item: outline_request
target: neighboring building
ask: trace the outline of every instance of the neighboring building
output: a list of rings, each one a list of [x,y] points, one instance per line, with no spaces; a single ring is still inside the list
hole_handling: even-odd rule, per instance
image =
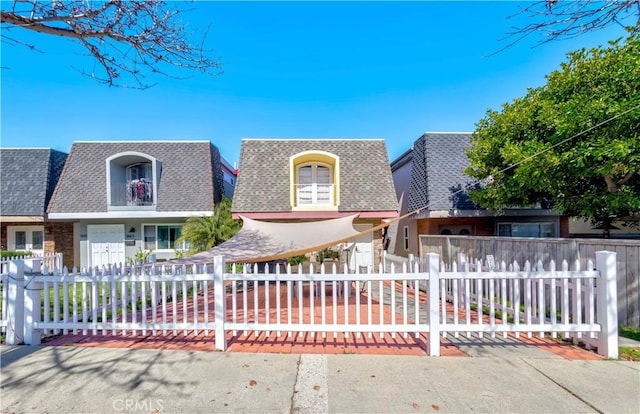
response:
[[[571,238],[604,238],[603,229],[595,227],[587,220],[575,218],[571,218],[569,222],[569,233]],[[614,239],[640,239],[640,227],[629,227],[620,222],[615,222],[610,230],[609,238]]]
[[[228,162],[223,158],[221,158],[221,166],[223,174],[223,195],[231,201],[233,197],[234,188],[237,177],[237,169]]]
[[[242,216],[254,219],[281,222],[303,222],[342,217],[358,213],[353,225],[356,230],[364,231],[380,224],[382,219],[398,217],[398,205],[395,195],[385,142],[381,140],[361,139],[292,140],[280,139],[244,139],[242,143],[237,184],[235,190],[232,207],[234,217]],[[348,261],[351,268],[374,265],[379,262],[383,246],[382,231],[377,231],[363,236],[351,244],[347,244],[349,256]]]
[[[28,251],[38,255],[57,252],[63,250],[64,246],[56,236],[65,230],[47,223],[46,209],[65,163],[68,154],[56,150],[45,148],[0,148],[0,249],[14,251]]]
[[[178,251],[189,247],[176,242],[186,219],[191,216],[207,216],[213,213],[214,205],[222,199],[224,192],[224,163],[217,148],[207,141],[141,141],[137,142],[77,142],[73,144],[65,167],[49,205],[49,219],[60,224],[73,227],[73,264],[82,267],[104,265],[123,262],[135,256],[138,249],[153,251],[157,260],[173,259]]]
[[[497,215],[476,205],[469,199],[467,190],[474,186],[474,179],[464,174],[464,170],[470,163],[463,149],[470,146],[471,133],[426,133],[415,141],[414,146],[391,163],[391,168],[398,199],[401,200],[401,215],[419,210],[419,212],[399,222],[396,231],[391,235],[392,253],[405,256],[411,253],[419,255],[419,235],[466,235],[489,236],[531,237],[568,237],[568,219],[551,209],[538,207],[534,208],[514,208]]]

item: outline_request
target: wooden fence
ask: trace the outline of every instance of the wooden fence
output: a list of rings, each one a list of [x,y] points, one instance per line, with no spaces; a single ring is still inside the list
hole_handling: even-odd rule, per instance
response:
[[[620,324],[640,328],[640,240],[602,239],[557,239],[454,236],[420,235],[420,257],[424,259],[428,253],[437,253],[446,264],[456,261],[460,252],[469,258],[486,260],[487,256],[492,256],[496,263],[516,261],[521,264],[527,261],[534,263],[541,261],[546,268],[553,259],[557,263],[564,259],[571,264],[578,262],[582,269],[586,267],[588,260],[595,261],[595,251],[612,251],[617,253],[618,318]]]

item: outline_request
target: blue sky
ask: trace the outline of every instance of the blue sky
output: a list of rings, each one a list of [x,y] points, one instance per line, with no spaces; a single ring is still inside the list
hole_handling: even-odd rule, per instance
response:
[[[191,28],[203,31],[210,25],[207,44],[223,62],[224,74],[215,77],[196,75],[183,81],[158,76],[150,79],[158,85],[146,90],[107,87],[79,74],[73,67],[91,68],[92,62],[82,56],[83,50],[70,40],[23,32],[24,39],[36,44],[44,53],[38,53],[19,46],[2,45],[1,140],[2,147],[48,147],[68,152],[74,140],[211,140],[230,163],[238,161],[241,138],[385,138],[391,161],[402,153],[425,131],[472,131],[486,111],[525,94],[527,88],[544,85],[545,75],[559,67],[567,52],[583,47],[593,47],[625,34],[618,26],[573,39],[533,47],[538,39],[531,37],[495,55],[508,41],[502,40],[513,25],[523,23],[523,16],[515,17],[523,3],[509,2],[201,2],[188,6],[193,9],[182,16]]]

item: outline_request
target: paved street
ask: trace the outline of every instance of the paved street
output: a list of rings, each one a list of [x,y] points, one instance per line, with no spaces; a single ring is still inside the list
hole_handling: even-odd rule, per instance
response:
[[[449,413],[566,412],[640,413],[640,363],[608,360],[590,361],[566,360],[550,353],[529,354],[503,353],[501,357],[442,357],[371,355],[315,355],[236,353],[60,346],[30,347],[2,347],[2,413],[102,413],[110,412],[251,413],[396,413],[441,412]]]

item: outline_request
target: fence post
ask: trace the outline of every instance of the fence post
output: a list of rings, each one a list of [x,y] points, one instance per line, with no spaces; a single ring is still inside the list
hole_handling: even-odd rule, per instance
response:
[[[618,359],[618,329],[617,296],[617,285],[616,252],[604,251],[598,251],[596,254],[596,270],[600,272],[600,278],[597,283],[596,299],[597,315],[597,320],[601,327],[601,331],[598,337],[598,353],[608,358]]]
[[[387,250],[383,250],[382,253],[382,261],[383,267],[385,274],[387,271],[386,262],[387,254]]]
[[[41,345],[41,338],[40,329],[36,329],[36,324],[40,321],[41,299],[41,292],[43,285],[42,283],[33,281],[36,275],[25,275],[24,306],[24,343],[27,345]]]
[[[218,350],[225,351],[227,346],[227,341],[224,323],[226,318],[226,291],[224,282],[225,262],[223,256],[214,256],[214,295],[215,317],[215,349]]]
[[[41,303],[41,291],[44,284],[34,281],[35,276],[42,273],[42,259],[38,258],[32,258],[30,259],[25,259],[24,306],[24,343],[27,345],[40,345],[41,341],[40,330],[36,330],[36,324],[40,321]]]
[[[415,268],[415,256],[411,253],[409,253],[407,257],[408,258],[408,262],[407,265],[409,273],[410,273],[414,272]],[[406,280],[405,279],[402,283],[406,286],[410,286],[410,282]]]
[[[9,267],[7,306],[7,320],[6,345],[17,345],[23,343],[24,337],[24,260],[10,260]]]
[[[440,261],[439,256],[435,253],[427,253],[428,275],[429,279],[428,284],[428,291],[427,304],[429,311],[429,344],[428,348],[429,356],[440,356],[440,337],[439,314],[439,301],[440,297],[439,290],[439,269]]]

